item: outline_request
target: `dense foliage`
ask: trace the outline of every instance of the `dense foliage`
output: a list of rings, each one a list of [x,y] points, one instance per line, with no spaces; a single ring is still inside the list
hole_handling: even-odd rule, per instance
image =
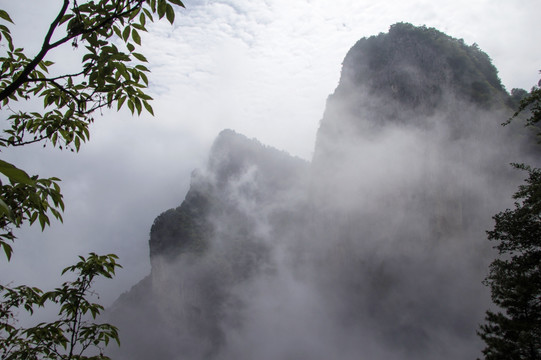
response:
[[[147,31],[146,24],[157,16],[173,23],[175,16],[174,6],[184,6],[180,0],[62,0],[60,9],[44,35],[39,52],[33,57],[29,57],[23,48],[16,45],[9,28],[15,23],[7,12],[0,9],[0,64],[0,110],[6,121],[0,134],[0,150],[40,143],[61,149],[79,150],[80,146],[90,138],[89,128],[96,110],[114,107],[119,111],[125,103],[132,114],[140,114],[144,109],[152,114],[151,97],[144,92],[149,84],[145,56],[135,50],[141,45],[141,33]],[[25,285],[14,287],[0,285],[0,358],[4,360],[27,359],[108,359],[101,352],[109,342],[119,340],[117,329],[109,324],[98,324],[93,322],[103,309],[101,305],[92,302],[94,279],[100,276],[111,278],[118,266],[115,255],[100,256],[93,253],[73,266],[66,268],[62,273],[73,272],[77,274],[76,280],[65,282],[61,287],[49,292]],[[15,239],[14,228],[38,222],[42,229],[50,224],[50,215],[62,222],[63,200],[58,177],[41,178],[37,175],[32,176],[15,165],[0,159],[0,236],[0,245],[9,262],[13,251],[11,243]],[[60,307],[57,320],[30,327],[20,327],[18,323],[21,310],[32,315],[36,309],[47,305]],[[63,64],[57,65],[47,58],[52,51],[66,44],[83,53],[78,69],[67,73]]]
[[[513,210],[508,209],[494,217],[496,223],[494,229],[488,232],[489,240],[499,242],[495,247],[501,256],[490,264],[490,273],[485,282],[491,287],[492,301],[504,311],[487,311],[486,324],[482,325],[479,334],[487,345],[483,352],[487,360],[508,359],[541,359],[541,169],[532,169],[522,166],[529,171],[529,177],[514,196],[517,201]]]
[[[529,175],[525,184],[520,186],[514,197],[517,201],[513,210],[508,209],[494,216],[495,226],[493,230],[487,232],[489,240],[497,242],[496,248],[500,256],[491,263],[489,275],[484,282],[491,288],[492,300],[502,311],[487,311],[485,324],[481,325],[479,335],[487,344],[483,352],[486,360],[511,359],[523,359],[534,360],[541,359],[541,169],[515,163],[515,167],[528,171]],[[537,126],[541,116],[541,93],[539,88],[534,87],[531,92],[520,101],[519,108],[511,120],[525,110],[529,110],[530,115],[526,121],[526,126]]]
[[[469,46],[461,39],[455,39],[435,29],[422,26],[418,27],[408,23],[398,23],[391,26],[388,34],[381,34],[359,40],[345,57],[342,77],[357,86],[361,84],[368,87],[375,94],[396,100],[405,108],[413,108],[417,111],[428,110],[432,110],[447,96],[451,94],[474,103],[479,106],[488,107],[499,102],[501,97],[506,95],[498,75],[497,69],[493,66],[490,57],[475,44]],[[351,90],[348,86],[345,91]]]
[[[64,360],[75,359],[109,359],[101,353],[111,340],[119,343],[119,336],[116,327],[109,324],[103,324],[93,323],[96,318],[104,308],[100,305],[92,302],[93,292],[91,288],[94,281],[97,277],[111,278],[115,273],[115,269],[121,266],[116,263],[117,256],[113,255],[100,256],[92,253],[87,258],[81,257],[78,263],[63,270],[62,274],[74,272],[77,276],[74,281],[66,281],[62,286],[51,291],[45,292],[33,287],[23,286],[12,288],[0,285],[0,294],[3,298],[0,304],[0,359],[4,360],[27,359],[60,359]],[[35,310],[56,304],[60,306],[58,320],[48,323],[43,323],[30,327],[20,327],[17,321],[21,311],[33,314]],[[90,357],[84,354],[93,349],[97,350]]]
[[[0,10],[0,19],[5,23],[0,25],[0,108],[7,121],[0,136],[0,148],[6,149],[41,142],[62,149],[66,148],[77,152],[82,144],[90,138],[89,126],[94,120],[92,116],[96,110],[106,107],[122,108],[125,103],[131,112],[139,114],[145,109],[152,114],[151,97],[144,92],[148,84],[146,57],[135,50],[141,45],[141,33],[146,32],[147,21],[153,21],[155,14],[160,18],[165,17],[172,23],[175,16],[173,5],[184,6],[180,0],[123,0],[85,1],[63,0],[60,10],[44,36],[40,50],[36,56],[30,57],[14,42],[9,27],[15,23],[6,11]],[[50,224],[50,215],[61,221],[64,205],[58,179],[54,177],[46,179],[29,175],[23,170],[0,159],[0,173],[6,177],[0,181],[0,244],[9,260],[12,252],[11,242],[15,239],[13,228],[19,227],[24,223],[34,224],[37,220],[42,228]],[[77,71],[66,73],[47,58],[50,52],[66,44],[82,51],[81,63]]]

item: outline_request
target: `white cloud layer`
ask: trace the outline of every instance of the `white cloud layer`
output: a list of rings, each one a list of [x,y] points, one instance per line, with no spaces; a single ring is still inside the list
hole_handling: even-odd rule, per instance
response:
[[[45,287],[57,285],[60,269],[76,260],[77,254],[117,252],[124,267],[115,281],[101,285],[105,302],[109,303],[149,272],[147,239],[152,221],[162,211],[180,204],[188,188],[191,170],[204,164],[211,143],[220,130],[229,128],[306,159],[311,158],[318,125],[323,113],[327,96],[334,91],[339,79],[341,63],[348,49],[360,38],[387,31],[391,24],[402,21],[436,28],[469,44],[476,42],[493,60],[507,89],[517,87],[528,88],[537,82],[541,61],[541,34],[538,21],[541,5],[537,0],[514,1],[460,0],[451,1],[403,0],[378,1],[338,0],[270,0],[260,1],[238,0],[185,0],[186,10],[178,11],[174,28],[164,21],[159,22],[143,38],[144,52],[149,60],[152,72],[150,93],[154,96],[155,119],[146,115],[132,119],[127,112],[104,112],[92,129],[91,141],[77,154],[54,151],[37,146],[2,154],[34,173],[62,178],[67,207],[64,225],[56,224],[42,233],[36,228],[19,230],[12,263],[0,262],[3,282],[27,283]],[[60,2],[20,0],[2,3],[16,23],[15,36],[28,51],[36,51],[41,37]],[[53,59],[68,64],[78,57],[70,47],[53,54]]]

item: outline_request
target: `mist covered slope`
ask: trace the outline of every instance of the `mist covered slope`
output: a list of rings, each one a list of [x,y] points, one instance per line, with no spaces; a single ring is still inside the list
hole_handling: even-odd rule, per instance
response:
[[[193,173],[191,188],[180,206],[158,215],[150,232],[151,274],[118,300],[109,311],[110,320],[120,327],[122,346],[112,357],[118,359],[400,359],[436,359],[477,358],[482,346],[475,333],[490,303],[488,290],[481,284],[493,255],[484,232],[492,227],[491,215],[511,205],[511,195],[523,175],[510,169],[509,162],[534,162],[530,149],[531,136],[520,127],[500,126],[512,113],[513,98],[505,91],[488,56],[479,49],[433,29],[401,23],[391,26],[389,33],[361,39],[346,55],[339,84],[328,100],[318,133],[313,162],[308,163],[226,129],[214,142],[207,168]]]

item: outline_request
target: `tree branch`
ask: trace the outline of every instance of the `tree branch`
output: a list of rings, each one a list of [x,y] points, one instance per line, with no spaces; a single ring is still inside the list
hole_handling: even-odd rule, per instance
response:
[[[65,13],[67,9],[69,4],[69,0],[65,0],[59,13],[55,19],[51,24],[47,33],[44,39],[42,47],[40,51],[36,56],[31,62],[27,64],[19,76],[9,85],[5,89],[0,92],[0,101],[2,101],[8,97],[12,94],[27,80],[29,75],[43,59],[50,49],[56,47],[50,45],[50,41],[56,29]]]
[[[4,142],[8,144],[10,145],[8,146],[14,146],[14,147],[27,145],[39,142],[44,140],[49,137],[45,136],[47,135],[42,135],[32,140],[24,141],[23,143],[22,139],[18,142],[11,141],[1,138],[0,137],[0,142]]]
[[[116,12],[111,15],[107,17],[97,24],[87,29],[83,29],[78,32],[67,36],[50,45],[52,49],[53,48],[58,46],[78,36],[87,34],[92,33],[102,28],[108,24],[113,22],[118,19],[123,17],[142,5],[143,0],[138,0],[136,5],[121,12]]]
[[[128,6],[123,8],[123,11],[113,13],[94,26],[69,35],[51,44],[50,42],[54,32],[65,14],[69,5],[69,0],[64,0],[63,6],[55,19],[51,24],[47,33],[44,39],[42,47],[40,51],[32,61],[26,65],[21,73],[13,82],[0,92],[0,102],[7,98],[17,90],[23,83],[30,81],[28,77],[32,71],[36,68],[50,50],[63,44],[78,36],[92,33],[102,28],[112,22],[127,15],[143,5],[144,0],[137,0],[133,6]],[[84,70],[80,73],[83,74]],[[69,77],[68,75],[63,77]]]

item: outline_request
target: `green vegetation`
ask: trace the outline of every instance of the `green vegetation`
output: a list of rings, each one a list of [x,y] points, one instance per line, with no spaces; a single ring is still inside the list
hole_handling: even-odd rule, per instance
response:
[[[461,39],[455,39],[435,29],[424,26],[418,27],[408,23],[398,23],[391,26],[388,33],[361,39],[350,51],[344,61],[344,70],[354,83],[368,86],[375,94],[396,99],[403,106],[407,106],[419,111],[424,106],[430,110],[437,106],[443,98],[443,91],[453,90],[455,96],[468,100],[479,106],[490,107],[495,103],[499,103],[506,94],[499,78],[497,70],[492,64],[490,57],[475,44],[469,46]]]
[[[136,50],[142,43],[141,34],[147,31],[147,22],[165,18],[172,24],[175,17],[174,6],[184,6],[180,0],[114,0],[90,1],[63,0],[59,11],[44,35],[39,52],[32,58],[13,40],[10,29],[15,23],[7,12],[0,9],[0,108],[6,121],[0,136],[0,147],[5,150],[37,143],[76,152],[90,138],[89,126],[94,120],[93,115],[98,109],[115,107],[119,111],[125,104],[132,114],[141,114],[143,109],[153,114],[149,95],[144,92],[149,84],[145,56]],[[108,359],[100,351],[112,340],[118,342],[118,333],[114,326],[107,324],[96,324],[88,320],[88,315],[94,320],[104,307],[90,301],[93,292],[91,288],[95,278],[101,276],[111,278],[118,266],[115,255],[99,256],[93,253],[75,265],[63,270],[79,275],[75,281],[65,283],[54,291],[44,292],[34,287],[24,286],[12,287],[0,285],[0,359]],[[64,204],[58,177],[41,178],[37,175],[30,176],[26,171],[0,158],[0,242],[0,246],[9,262],[13,252],[12,243],[16,238],[13,230],[25,224],[31,225],[38,222],[42,229],[50,224],[50,216],[61,221]],[[49,304],[60,308],[58,320],[26,328],[17,327],[21,309],[33,315],[34,310]],[[47,58],[54,50],[67,44],[82,54],[79,69],[68,73]],[[99,349],[90,356],[85,355],[89,349]]]
[[[486,323],[481,326],[479,335],[487,344],[483,352],[486,360],[509,359],[527,359],[532,360],[541,359],[541,220],[539,216],[541,212],[541,170],[520,166],[530,173],[525,185],[520,187],[514,198],[518,200],[513,210],[508,209],[496,215],[494,230],[488,232],[489,240],[498,242],[497,248],[500,257],[491,263],[489,276],[485,280],[486,285],[490,286],[493,300],[504,312],[486,311]]]
[[[203,254],[208,246],[208,241],[212,231],[212,227],[208,222],[206,218],[209,211],[210,203],[208,190],[199,189],[198,191],[192,190],[189,191],[184,202],[177,208],[168,210],[157,217],[152,225],[149,242],[151,259],[155,255],[159,254],[169,260],[173,260],[182,253]],[[182,238],[182,242],[177,240]]]
[[[160,18],[165,17],[172,23],[175,16],[173,5],[184,6],[180,0],[136,0],[78,1],[63,0],[61,8],[44,37],[39,53],[30,59],[21,47],[14,43],[8,25],[15,24],[7,12],[0,10],[0,18],[6,25],[0,23],[0,39],[3,46],[0,55],[0,106],[8,124],[0,137],[0,147],[6,149],[40,142],[57,148],[78,151],[81,145],[89,139],[89,126],[94,120],[92,116],[95,111],[105,107],[119,109],[126,105],[132,113],[142,114],[143,108],[152,114],[151,97],[144,92],[148,85],[146,57],[135,50],[141,45],[141,33],[146,32],[147,21],[153,21],[155,14]],[[5,176],[0,185],[0,245],[9,260],[12,253],[11,243],[15,238],[13,228],[19,227],[24,223],[34,224],[37,220],[42,228],[50,224],[50,215],[61,221],[64,208],[58,177],[44,179],[37,176],[29,176],[24,170],[0,159],[0,173]],[[66,44],[83,51],[79,70],[71,73],[59,73],[54,63],[46,58],[52,51]],[[27,111],[28,105],[36,107],[35,103],[26,104],[33,99],[43,103],[34,111]]]
[[[97,324],[88,319],[89,314],[94,321],[104,307],[91,301],[93,293],[91,287],[96,277],[112,278],[115,273],[115,269],[121,266],[116,263],[117,256],[113,255],[99,256],[93,253],[86,258],[81,257],[78,263],[63,270],[62,274],[69,272],[77,274],[77,279],[63,283],[61,287],[49,292],[44,292],[37,288],[22,286],[11,288],[0,285],[0,293],[3,297],[0,307],[0,358],[4,360],[21,359],[108,359],[102,353],[103,349],[112,340],[119,344],[119,336],[116,327],[109,324]],[[17,318],[21,309],[32,314],[36,309],[56,304],[60,305],[58,320],[48,323],[41,323],[33,327],[23,328],[17,326]],[[99,355],[87,356],[83,355],[92,348],[98,350]]]
[[[491,287],[492,300],[502,311],[494,312],[490,310],[486,312],[486,323],[481,326],[478,335],[487,343],[483,353],[487,360],[519,359],[536,360],[541,359],[541,169],[515,163],[515,167],[528,171],[529,175],[525,185],[520,186],[513,198],[517,200],[513,210],[508,209],[494,216],[495,226],[493,230],[487,232],[489,240],[497,242],[496,248],[500,256],[491,263],[489,274],[484,283]],[[535,87],[521,102],[514,119],[524,110],[529,110],[531,115],[526,121],[526,126],[536,126],[541,117],[541,91]]]
[[[541,87],[533,87],[531,91],[528,95],[525,94],[519,90],[515,90],[515,93],[519,93],[517,95],[522,95],[520,99],[520,103],[517,111],[513,117],[515,118],[524,111],[530,111],[530,117],[526,119],[526,126],[531,127],[537,128],[537,137],[541,136],[541,130],[539,129],[541,118]],[[537,85],[541,86],[541,79]]]

